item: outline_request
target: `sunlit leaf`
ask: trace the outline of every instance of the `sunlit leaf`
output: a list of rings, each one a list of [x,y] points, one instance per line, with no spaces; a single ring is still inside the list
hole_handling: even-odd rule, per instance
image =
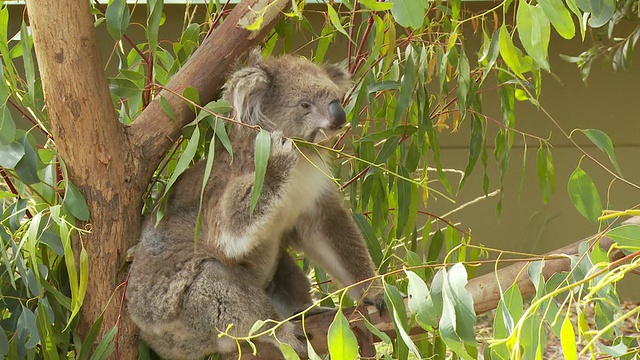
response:
[[[538,3],[551,23],[559,34],[566,39],[572,39],[575,35],[575,25],[568,9],[564,5],[562,1],[552,0],[539,0]]]
[[[379,2],[375,0],[360,0],[359,3],[374,11],[383,11],[392,9],[392,8],[394,4],[393,3],[385,2]]]
[[[550,24],[545,14],[540,7],[529,5],[525,0],[521,0],[518,7],[517,18],[518,34],[523,46],[527,52],[535,61],[539,66],[546,70],[549,70],[548,57],[548,46],[550,39]]]
[[[328,332],[327,339],[329,351],[332,359],[337,359],[352,360],[357,358],[358,354],[358,346],[357,339],[351,330],[348,320],[343,314],[341,310],[338,310],[333,321],[329,327]]]
[[[570,360],[577,360],[577,350],[575,333],[573,327],[570,316],[566,316],[562,323],[560,341],[561,339],[562,352],[565,359]]]
[[[505,25],[502,25],[500,29],[499,36],[499,45],[500,53],[503,59],[512,71],[513,70],[516,75],[524,79],[522,73],[526,71],[526,67],[522,64],[522,60],[523,56],[521,51],[514,45],[510,35]]]

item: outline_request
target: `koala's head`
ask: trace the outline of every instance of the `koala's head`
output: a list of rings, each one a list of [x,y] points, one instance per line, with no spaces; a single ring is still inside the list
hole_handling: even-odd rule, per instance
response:
[[[286,56],[263,59],[259,53],[255,51],[250,55],[249,64],[233,73],[225,85],[223,97],[233,106],[237,119],[244,123],[260,126],[268,130],[281,130],[286,137],[296,137],[315,142],[320,141],[331,136],[346,123],[346,115],[341,103],[342,98],[351,85],[350,77],[346,69],[337,65],[329,65],[319,66],[307,59],[291,56]]]

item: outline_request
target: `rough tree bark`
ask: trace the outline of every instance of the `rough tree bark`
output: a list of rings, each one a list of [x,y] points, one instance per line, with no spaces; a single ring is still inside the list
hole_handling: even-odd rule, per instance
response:
[[[91,213],[90,224],[80,224],[92,232],[75,241],[82,241],[89,255],[89,287],[83,306],[78,330],[82,337],[86,334],[93,323],[104,311],[103,332],[119,323],[118,348],[120,358],[137,359],[137,339],[135,328],[122,311],[122,287],[118,287],[127,275],[120,271],[127,251],[137,240],[141,217],[142,197],[154,171],[163,157],[180,134],[180,129],[194,118],[193,112],[177,97],[164,90],[160,95],[166,98],[174,111],[177,121],[172,121],[162,110],[157,99],[149,105],[129,128],[119,123],[112,103],[97,43],[89,0],[56,0],[56,6],[45,0],[26,0],[49,118],[57,148],[68,170],[69,179],[83,192]],[[290,4],[291,0],[246,0],[236,6],[221,25],[205,40],[190,60],[166,87],[180,94],[186,86],[196,88],[203,103],[213,100],[233,63],[266,36]],[[259,30],[249,31],[242,27],[253,23],[258,11],[262,11],[263,21]]]

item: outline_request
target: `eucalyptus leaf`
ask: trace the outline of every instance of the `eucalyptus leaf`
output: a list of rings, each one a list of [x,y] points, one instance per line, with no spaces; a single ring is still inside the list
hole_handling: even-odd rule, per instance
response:
[[[357,358],[358,354],[358,344],[356,336],[353,333],[350,328],[349,322],[340,309],[336,313],[335,317],[328,330],[327,338],[329,353],[332,359],[336,359],[353,360]]]
[[[254,182],[250,203],[250,214],[252,214],[259,200],[263,185],[270,153],[271,149],[271,135],[265,130],[260,130],[260,131],[255,140],[255,144],[254,161],[255,165]]]
[[[593,222],[598,222],[598,218],[601,216],[603,208],[598,192],[594,183],[587,173],[578,166],[570,176],[568,186],[568,193],[575,207],[584,217]]]

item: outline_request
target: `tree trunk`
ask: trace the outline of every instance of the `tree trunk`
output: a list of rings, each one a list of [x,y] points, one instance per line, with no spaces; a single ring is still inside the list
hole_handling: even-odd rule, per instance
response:
[[[88,0],[57,0],[54,7],[49,1],[27,0],[27,7],[50,121],[57,148],[68,171],[69,178],[83,193],[91,214],[89,223],[78,225],[90,230],[89,234],[75,239],[74,250],[79,253],[81,240],[89,255],[89,286],[82,308],[78,332],[84,338],[95,321],[104,311],[102,332],[119,325],[116,350],[122,358],[137,359],[137,331],[123,310],[123,286],[126,273],[121,271],[127,251],[137,240],[139,235],[143,194],[152,175],[161,160],[178,137],[183,126],[193,120],[194,114],[182,100],[166,91],[161,92],[175,111],[176,121],[170,120],[162,110],[158,100],[153,101],[128,129],[119,123],[112,103],[95,35],[93,18]],[[199,91],[199,98],[205,103],[214,99],[231,66],[270,31],[290,4],[290,0],[245,0],[235,8],[218,29],[207,38],[192,58],[166,87],[180,94],[187,85]],[[252,24],[262,9],[263,21],[259,30],[249,31],[242,27]]]

